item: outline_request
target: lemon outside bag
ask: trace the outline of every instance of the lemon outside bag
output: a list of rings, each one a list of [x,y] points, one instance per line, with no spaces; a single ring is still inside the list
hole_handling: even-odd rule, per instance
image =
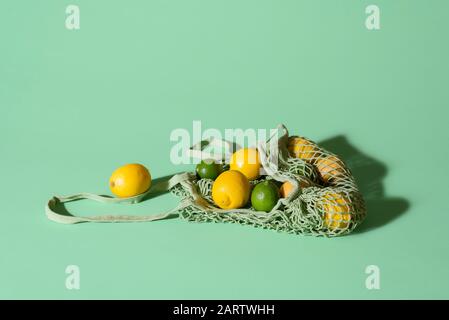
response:
[[[330,237],[349,233],[361,223],[366,215],[365,203],[349,170],[338,156],[321,148],[311,140],[297,136],[289,137],[287,129],[281,124],[278,129],[279,134],[265,142],[259,143],[258,149],[264,173],[263,179],[270,179],[282,182],[289,181],[293,187],[287,198],[281,198],[270,213],[256,211],[250,207],[240,209],[224,210],[215,206],[211,198],[212,180],[206,179],[198,179],[195,174],[187,172],[173,176],[170,180],[153,185],[145,194],[129,198],[115,198],[86,193],[82,193],[66,197],[53,197],[46,206],[46,214],[49,219],[60,223],[99,222],[138,222],[160,220],[175,214],[188,221],[205,222],[231,222],[284,232],[298,234]],[[58,213],[58,205],[70,201],[85,199],[108,203],[138,203],[154,194],[169,190],[180,198],[179,204],[170,211],[144,216],[116,215],[76,217]],[[200,158],[214,158],[218,160],[226,160],[230,155],[231,150],[229,142],[218,140],[203,141],[190,149],[190,156]],[[208,154],[204,149],[208,145],[225,146],[224,155]],[[255,184],[262,179],[250,183]]]

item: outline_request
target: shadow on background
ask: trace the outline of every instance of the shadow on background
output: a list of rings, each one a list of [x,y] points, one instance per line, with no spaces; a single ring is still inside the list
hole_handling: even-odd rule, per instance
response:
[[[388,170],[385,164],[364,154],[350,144],[344,136],[337,136],[321,142],[319,145],[328,150],[340,156],[351,170],[361,192],[366,202],[367,208],[367,216],[365,220],[354,232],[365,232],[382,226],[392,221],[404,213],[405,213],[409,206],[409,201],[403,198],[386,196],[382,180],[386,175]]]
[[[157,178],[152,180],[152,186],[153,190],[152,193],[148,194],[142,198],[141,202],[147,201],[151,199],[165,194],[170,192],[167,189],[168,184],[170,179],[174,176],[183,172],[179,172],[177,173]]]

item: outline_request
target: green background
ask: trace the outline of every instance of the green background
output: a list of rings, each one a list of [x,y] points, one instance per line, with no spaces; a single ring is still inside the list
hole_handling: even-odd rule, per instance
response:
[[[359,1],[275,0],[31,1],[5,0],[0,2],[0,154],[1,173],[0,194],[0,298],[289,298],[449,298],[448,162],[449,55],[447,1]],[[193,120],[201,120],[204,128],[272,128],[282,122],[293,132],[321,142],[343,156],[353,170],[368,203],[369,217],[353,235],[331,239],[295,236],[230,224],[197,224],[175,219],[150,223],[60,225],[45,219],[44,205],[52,195],[84,192],[109,193],[107,181],[112,170],[125,163],[139,162],[149,167],[154,178],[193,168],[170,163],[170,132],[177,127],[191,130]],[[134,206],[115,206],[81,202],[69,205],[72,213],[152,213],[173,207],[178,199],[169,194]],[[374,3],[381,9],[381,30],[371,32],[365,28],[365,6]],[[81,30],[72,31],[65,29],[65,7],[76,3],[81,9]],[[81,268],[81,290],[65,289],[65,268],[72,263]],[[365,289],[365,266],[378,265],[381,272],[381,290]]]

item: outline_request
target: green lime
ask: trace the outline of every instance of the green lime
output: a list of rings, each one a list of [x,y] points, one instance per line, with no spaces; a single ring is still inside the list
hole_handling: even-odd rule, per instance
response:
[[[273,182],[269,181],[264,181],[257,184],[253,189],[251,196],[251,201],[253,208],[257,210],[257,211],[261,211],[270,212],[276,204],[279,199],[279,188]]]
[[[205,159],[207,160],[202,160],[196,167],[196,172],[199,177],[204,179],[208,179],[215,180],[220,174],[223,170],[222,165],[217,163],[215,163],[215,161],[211,159]]]

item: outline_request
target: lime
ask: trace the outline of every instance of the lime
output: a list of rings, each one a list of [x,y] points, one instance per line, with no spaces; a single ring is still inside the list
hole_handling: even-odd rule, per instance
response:
[[[279,199],[279,189],[273,182],[269,181],[264,181],[257,184],[254,188],[251,195],[251,201],[253,208],[257,210],[257,211],[261,211],[270,212],[276,204]]]
[[[207,160],[202,160],[196,167],[196,172],[199,177],[204,179],[208,179],[215,180],[220,174],[223,170],[222,166],[214,161],[213,159],[205,159]]]

